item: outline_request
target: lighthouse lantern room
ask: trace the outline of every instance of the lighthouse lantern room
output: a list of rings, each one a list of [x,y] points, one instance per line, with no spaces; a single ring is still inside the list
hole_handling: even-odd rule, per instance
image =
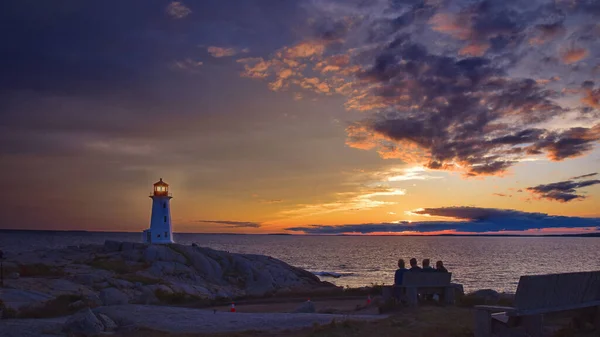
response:
[[[170,201],[172,197],[169,193],[169,185],[160,178],[160,180],[154,184],[153,194],[149,196],[152,200],[152,208],[151,213],[150,228],[143,231],[143,243],[155,243],[160,244],[173,243],[171,222]]]

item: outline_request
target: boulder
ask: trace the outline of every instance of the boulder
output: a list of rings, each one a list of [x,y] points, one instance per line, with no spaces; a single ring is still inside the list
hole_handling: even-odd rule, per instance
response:
[[[103,323],[99,320],[89,308],[87,308],[77,313],[67,320],[63,326],[62,331],[70,335],[74,334],[78,335],[89,336],[93,336],[99,334],[105,330]]]
[[[149,305],[154,304],[158,304],[161,302],[160,301],[156,296],[154,288],[150,286],[146,286],[141,289],[141,294],[137,297],[136,302],[139,303]]]
[[[128,281],[121,279],[116,278],[112,278],[107,280],[107,282],[112,286],[121,289],[126,289],[133,288],[134,286],[134,284]]]
[[[120,242],[108,240],[106,240],[103,247],[104,251],[109,252],[115,252],[120,251],[122,242]]]
[[[294,310],[294,313],[315,313],[316,311],[314,303],[309,300],[302,304]]]
[[[91,286],[98,282],[102,282],[104,280],[99,279],[95,274],[91,273],[87,273],[85,274],[79,274],[74,276],[73,279],[74,281],[84,285]]]
[[[464,290],[464,288],[462,284],[454,283],[452,283],[449,285],[455,289],[455,296],[460,297],[464,296],[465,295]]]
[[[49,274],[36,277],[21,277],[17,280],[7,280],[8,286],[26,289],[25,293],[6,301],[10,307],[28,306],[37,302],[42,302],[64,294],[85,296],[84,303],[91,306],[123,304],[133,300],[139,303],[153,303],[157,300],[154,291],[161,288],[166,295],[174,291],[194,297],[214,299],[220,297],[261,296],[284,292],[333,290],[337,288],[333,284],[322,282],[312,274],[271,257],[251,254],[236,254],[197,246],[173,244],[165,245],[151,245],[136,243],[126,243],[107,240],[103,245],[90,245],[60,249],[42,249],[35,251],[20,253],[14,257],[13,268],[9,272],[19,272],[18,265],[35,265],[42,264],[54,267],[65,275],[59,278]],[[127,271],[129,277],[120,276],[119,272]],[[95,265],[91,261],[104,261],[107,263]],[[7,296],[3,289],[0,293],[0,299]],[[157,279],[161,279],[161,287],[157,284]],[[90,300],[86,297],[92,296],[96,297]],[[140,276],[134,278],[134,272]],[[156,288],[144,289],[151,286]]]
[[[38,306],[45,302],[50,300],[54,298],[54,297],[48,294],[36,291],[31,290],[9,289],[0,289],[0,300],[7,309],[18,311],[19,309],[27,307]]]
[[[124,242],[123,242],[121,246],[121,251],[125,252],[130,251],[143,249],[146,245],[142,243]]]
[[[490,304],[494,304],[498,302],[500,298],[500,294],[496,291],[491,289],[481,289],[468,294],[469,297],[478,300],[482,301],[485,303]]]
[[[107,288],[100,291],[99,295],[101,302],[105,305],[113,305],[126,304],[129,302],[129,298],[126,294],[119,290],[115,288]]]
[[[108,332],[115,331],[118,327],[118,326],[111,318],[106,315],[102,313],[98,313],[97,316],[98,320],[102,323],[104,327],[104,331]]]
[[[158,261],[176,262],[184,264],[187,262],[187,259],[182,255],[176,252],[167,246],[165,245],[149,245],[145,250],[143,258],[144,258],[145,262],[152,263]]]
[[[86,307],[86,303],[82,300],[79,300],[69,304],[68,307],[71,309],[78,310],[83,308]]]
[[[84,299],[85,303],[91,307],[97,307],[103,305],[103,303],[99,296],[97,294],[93,293],[90,294],[86,295],[85,294]]]

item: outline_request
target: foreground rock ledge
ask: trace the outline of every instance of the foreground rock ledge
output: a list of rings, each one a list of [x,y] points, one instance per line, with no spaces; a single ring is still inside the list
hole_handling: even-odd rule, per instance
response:
[[[5,282],[7,287],[0,292],[0,299],[7,310],[20,310],[30,307],[41,306],[51,301],[69,296],[74,310],[82,306],[115,305],[130,303],[152,304],[165,303],[170,304],[192,300],[209,300],[248,297],[258,297],[278,294],[336,290],[336,285],[321,281],[311,273],[268,256],[249,254],[237,254],[200,247],[194,244],[190,246],[177,244],[153,245],[126,242],[106,241],[104,245],[84,245],[52,250],[39,250],[12,256],[5,264],[5,273],[12,273],[20,275]]]

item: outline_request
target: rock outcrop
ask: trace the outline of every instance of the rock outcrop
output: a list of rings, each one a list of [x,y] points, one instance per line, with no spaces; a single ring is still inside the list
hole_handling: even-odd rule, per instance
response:
[[[97,335],[105,331],[105,327],[101,320],[88,308],[87,308],[69,318],[63,327],[63,332],[70,334],[73,334],[87,336]]]
[[[205,248],[194,245],[189,246],[176,244],[160,245],[108,241],[103,245],[84,245],[52,250],[41,250],[23,253],[12,257],[7,263],[10,267],[4,272],[19,273],[20,278],[5,280],[7,288],[0,292],[0,301],[4,302],[4,306],[17,310],[29,306],[43,307],[44,302],[62,295],[77,295],[79,299],[90,306],[105,305],[117,305],[129,303],[151,304],[164,303],[179,303],[190,300],[197,301],[246,297],[257,297],[290,292],[332,291],[338,288],[327,282],[323,282],[310,272],[289,265],[277,259],[263,255],[237,254]],[[81,307],[79,303],[70,306],[77,309]]]

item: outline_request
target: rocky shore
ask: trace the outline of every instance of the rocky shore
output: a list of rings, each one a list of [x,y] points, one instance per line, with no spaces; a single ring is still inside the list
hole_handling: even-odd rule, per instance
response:
[[[280,294],[338,290],[334,284],[320,281],[318,277],[309,272],[289,265],[275,258],[259,255],[237,254],[205,248],[194,245],[189,246],[176,244],[160,245],[149,245],[137,243],[106,241],[104,245],[82,245],[53,250],[40,250],[9,256],[4,264],[5,288],[0,291],[0,304],[4,316],[33,317],[45,307],[66,307],[74,310],[89,307],[130,304],[180,304],[193,301],[198,303],[249,297],[261,297]],[[41,312],[37,316],[45,316]]]
[[[89,245],[73,246],[61,249],[45,249],[11,255],[4,262],[4,288],[0,288],[0,337],[73,335],[92,336],[114,332],[136,334],[140,328],[173,333],[186,333],[190,332],[219,333],[250,330],[273,331],[280,329],[297,329],[335,321],[353,320],[358,321],[385,319],[382,308],[381,288],[345,289],[323,281],[311,273],[269,256],[231,253],[192,245],[153,245],[125,242],[106,241],[103,245]],[[462,286],[456,285],[460,307],[478,304],[497,304],[511,301],[510,294],[501,294],[489,289],[463,295]],[[242,313],[229,313],[229,303],[244,300]],[[323,295],[316,305],[297,295]],[[273,304],[259,304],[267,298],[275,296]],[[356,308],[343,310],[345,300]],[[374,295],[367,305],[364,298],[367,294]],[[291,306],[283,311],[275,308],[283,305]]]

